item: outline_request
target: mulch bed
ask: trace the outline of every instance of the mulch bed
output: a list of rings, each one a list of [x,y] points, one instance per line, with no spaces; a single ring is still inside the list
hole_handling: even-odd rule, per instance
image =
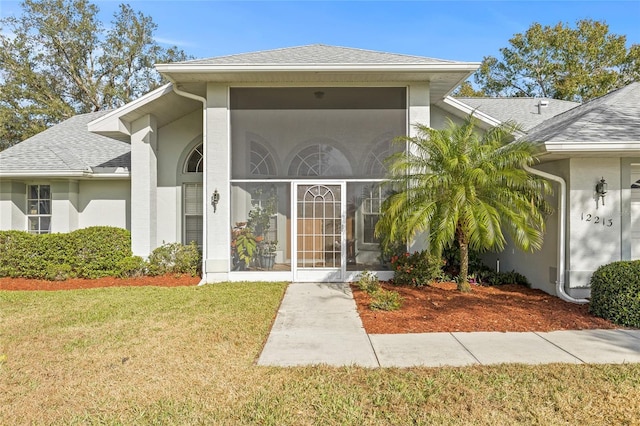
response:
[[[375,334],[442,332],[467,332],[486,331],[511,332],[598,329],[620,328],[609,321],[589,314],[587,305],[572,304],[542,291],[518,285],[506,285],[495,287],[473,286],[470,293],[457,292],[455,283],[438,283],[420,288],[394,286],[383,282],[383,288],[399,292],[403,298],[403,307],[398,311],[374,311],[369,308],[370,296],[353,285],[352,290],[364,327],[368,333]]]

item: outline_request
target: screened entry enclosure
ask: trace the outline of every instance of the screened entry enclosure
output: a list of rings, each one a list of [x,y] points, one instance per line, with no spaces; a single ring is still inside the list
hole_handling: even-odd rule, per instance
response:
[[[374,230],[385,195],[381,186],[385,173],[384,160],[395,151],[403,150],[404,146],[391,142],[398,136],[405,135],[407,130],[406,88],[323,88],[231,88],[231,162],[232,166],[231,241],[231,271],[287,272],[296,281],[342,281],[362,270],[384,270],[383,262]]]

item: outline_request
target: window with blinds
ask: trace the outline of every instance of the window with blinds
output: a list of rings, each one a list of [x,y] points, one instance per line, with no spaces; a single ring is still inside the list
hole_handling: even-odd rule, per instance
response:
[[[195,241],[198,246],[202,248],[203,236],[203,187],[202,183],[183,183],[184,228],[184,243],[188,244]]]

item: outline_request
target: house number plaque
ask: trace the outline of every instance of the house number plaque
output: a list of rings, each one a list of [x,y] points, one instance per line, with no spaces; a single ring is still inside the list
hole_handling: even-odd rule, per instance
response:
[[[590,222],[595,225],[600,225],[606,227],[611,227],[613,224],[613,219],[590,214],[591,213],[583,213],[585,212],[581,213],[581,220],[586,222]]]

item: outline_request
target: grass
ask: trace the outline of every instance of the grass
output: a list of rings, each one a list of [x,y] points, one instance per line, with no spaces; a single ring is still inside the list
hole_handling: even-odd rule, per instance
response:
[[[0,292],[0,424],[182,424],[264,425],[475,424],[636,424],[640,397],[640,365],[559,365],[530,366],[512,365],[454,368],[370,369],[352,367],[334,368],[323,366],[292,368],[259,367],[255,364],[286,285],[282,284],[241,283],[193,287],[161,288],[147,287],[48,292]]]

